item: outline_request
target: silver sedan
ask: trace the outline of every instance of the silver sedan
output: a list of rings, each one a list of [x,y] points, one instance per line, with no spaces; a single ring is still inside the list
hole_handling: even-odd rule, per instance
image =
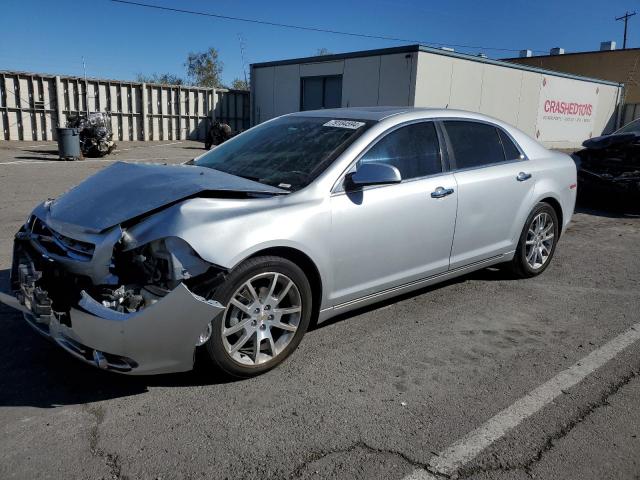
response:
[[[21,310],[31,326],[81,360],[107,370],[133,374],[167,373],[192,369],[196,351],[200,349],[212,366],[234,376],[245,377],[262,373],[280,363],[297,347],[311,322],[323,322],[337,314],[493,265],[503,264],[517,277],[537,276],[548,267],[561,234],[571,219],[576,195],[576,168],[566,154],[549,151],[514,127],[481,115],[462,111],[382,107],[310,111],[283,116],[254,127],[184,166],[114,163],[58,198],[39,204],[16,235],[11,279],[13,295],[2,294],[1,300]]]

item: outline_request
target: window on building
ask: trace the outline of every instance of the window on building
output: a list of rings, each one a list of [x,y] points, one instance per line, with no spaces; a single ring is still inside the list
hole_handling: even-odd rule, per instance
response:
[[[361,159],[361,163],[385,163],[395,166],[399,171],[403,180],[422,177],[442,172],[439,144],[434,122],[421,122],[402,127],[390,133],[377,142]]]
[[[301,83],[301,110],[314,110],[326,108],[340,108],[342,96],[342,75],[336,76],[328,76],[306,77],[302,78]]]
[[[492,125],[478,122],[462,121],[445,121],[444,125],[448,134],[455,159],[456,168],[460,169],[478,167],[505,161],[505,151],[502,145],[497,128]]]

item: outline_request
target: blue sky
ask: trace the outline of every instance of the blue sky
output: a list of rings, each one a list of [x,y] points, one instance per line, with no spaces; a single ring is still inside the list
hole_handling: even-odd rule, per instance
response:
[[[396,42],[296,30],[159,11],[114,3],[108,0],[3,0],[0,21],[0,70],[18,70],[76,75],[82,75],[81,57],[85,56],[88,76],[130,80],[138,73],[168,72],[184,76],[184,61],[189,51],[201,51],[210,46],[217,48],[224,63],[223,80],[228,83],[243,74],[238,35],[245,39],[247,63],[314,55],[320,47],[335,53],[401,45],[408,42]],[[613,39],[622,44],[622,22],[615,22],[614,17],[640,6],[639,0],[503,0],[451,0],[446,2],[425,0],[314,1],[144,0],[138,0],[145,3],[285,23],[419,40],[426,44],[434,42],[515,49],[527,48],[544,51],[557,45],[569,51],[598,50],[600,41]],[[631,18],[628,47],[640,47],[640,15]],[[494,59],[518,54],[493,50],[455,48],[466,53],[483,52]]]

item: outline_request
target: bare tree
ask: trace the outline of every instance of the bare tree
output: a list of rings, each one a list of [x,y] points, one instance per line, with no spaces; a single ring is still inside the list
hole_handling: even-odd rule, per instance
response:
[[[333,54],[334,53],[324,47],[320,48],[319,47],[316,51],[316,56],[329,55]]]
[[[232,89],[241,90],[250,90],[250,86],[248,82],[242,79],[237,78],[233,80],[231,87]]]
[[[189,53],[185,66],[187,70],[187,75],[192,84],[205,87],[222,87],[221,76],[224,64],[220,61],[217,49],[210,47],[206,51],[197,53]]]
[[[136,81],[143,83],[154,83],[170,85],[184,85],[185,83],[184,79],[174,74],[168,73],[160,73],[146,74],[138,73],[136,76]]]

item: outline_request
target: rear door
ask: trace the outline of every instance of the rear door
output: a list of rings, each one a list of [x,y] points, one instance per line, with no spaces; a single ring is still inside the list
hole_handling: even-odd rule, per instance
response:
[[[454,175],[444,172],[436,127],[433,122],[419,122],[402,126],[386,134],[364,153],[356,165],[367,162],[388,163],[398,168],[402,177],[402,183],[368,187],[348,193],[340,189],[331,196],[332,222],[331,246],[333,255],[334,289],[329,294],[334,306],[436,274],[447,271],[455,223],[457,196]]]
[[[526,217],[528,205],[527,199],[532,195],[535,179],[528,171],[528,161],[508,134],[497,126],[486,122],[462,120],[447,120],[442,122],[448,139],[452,165],[458,189],[458,205],[456,227],[451,253],[450,268],[453,269],[506,253],[514,250]]]

